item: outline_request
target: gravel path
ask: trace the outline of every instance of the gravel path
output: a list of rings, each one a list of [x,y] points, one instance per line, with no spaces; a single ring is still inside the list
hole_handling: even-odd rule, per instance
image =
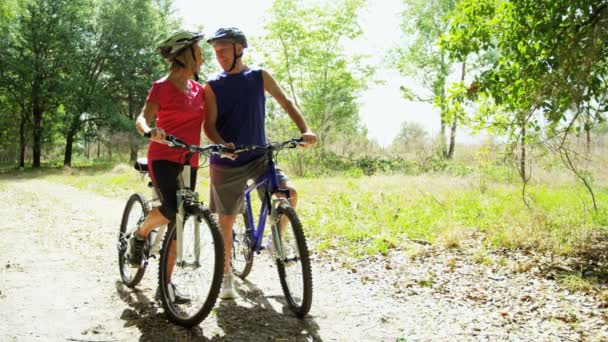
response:
[[[347,260],[338,253],[313,256],[314,299],[310,315],[304,320],[297,319],[285,304],[275,268],[265,255],[256,258],[253,271],[248,280],[238,282],[239,299],[235,301],[219,301],[210,316],[193,330],[172,325],[166,320],[161,307],[152,297],[156,288],[157,264],[153,261],[142,282],[134,291],[120,284],[116,259],[115,240],[125,198],[111,199],[63,185],[36,179],[17,179],[4,176],[0,180],[0,195],[4,200],[0,206],[0,248],[1,252],[0,313],[0,341],[195,341],[218,340],[244,341],[428,341],[510,340],[515,341],[608,340],[606,309],[601,309],[601,299],[594,295],[570,294],[559,288],[554,281],[527,271],[493,271],[486,265],[473,262],[469,253],[425,247],[416,259],[406,258],[404,251],[395,251],[387,258],[352,261]],[[521,256],[508,256],[510,262]]]

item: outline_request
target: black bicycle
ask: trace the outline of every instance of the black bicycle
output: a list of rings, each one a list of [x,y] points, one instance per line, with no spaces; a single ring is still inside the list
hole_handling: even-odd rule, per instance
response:
[[[120,272],[123,283],[130,287],[136,286],[142,279],[149,259],[159,254],[159,283],[162,305],[170,321],[182,326],[191,327],[197,325],[206,318],[215,304],[220,290],[224,266],[224,249],[222,235],[218,225],[205,205],[199,201],[198,194],[190,189],[190,178],[191,172],[190,159],[196,152],[207,157],[211,155],[221,155],[223,148],[219,145],[210,145],[202,146],[190,145],[172,136],[166,136],[167,144],[172,147],[188,150],[183,166],[183,170],[178,177],[178,188],[177,192],[178,210],[175,221],[150,233],[144,249],[144,258],[139,268],[132,268],[128,261],[128,240],[144,221],[151,207],[158,202],[158,195],[154,190],[152,200],[146,200],[142,194],[134,193],[128,200],[123,213],[118,240],[118,256]],[[134,168],[144,175],[148,174],[147,159],[139,159]],[[183,300],[176,300],[176,291]]]

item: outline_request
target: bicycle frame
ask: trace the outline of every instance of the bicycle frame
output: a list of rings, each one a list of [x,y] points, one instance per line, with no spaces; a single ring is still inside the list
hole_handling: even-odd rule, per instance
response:
[[[190,189],[186,184],[190,184],[191,180],[191,166],[186,163],[177,178],[177,196],[178,212],[176,213],[175,226],[177,230],[176,247],[176,264],[182,266],[186,266],[183,261],[183,225],[187,216],[186,210],[184,205],[188,199],[198,202],[198,193]],[[161,243],[167,229],[167,225],[162,225],[155,231],[156,235],[150,245],[149,255],[159,255],[161,246]],[[194,231],[196,242],[194,247],[195,257],[195,263],[200,263],[200,247],[199,243],[200,231],[200,221],[194,220]],[[159,200],[156,190],[152,189],[152,199],[146,202],[149,207]],[[135,226],[129,234],[133,234],[139,227]],[[146,172],[141,172],[143,176]]]
[[[272,153],[268,153],[269,163],[268,169],[263,176],[250,185],[245,190],[245,201],[247,209],[250,214],[248,218],[249,227],[251,227],[251,236],[253,243],[253,251],[260,252],[262,248],[262,243],[265,226],[267,220],[270,215],[274,223],[278,223],[278,217],[273,209],[277,202],[285,203],[289,204],[289,191],[286,189],[279,189],[276,167],[272,157]],[[251,193],[262,186],[266,186],[263,197],[258,222],[257,228],[254,223],[251,201]],[[271,196],[277,193],[285,193],[288,198],[276,198],[271,200]],[[279,241],[278,230],[274,229],[274,224],[272,231],[274,241]],[[277,251],[278,255],[283,257],[282,246],[275,244],[275,248],[282,249]]]
[[[181,173],[178,177],[178,185],[177,196],[178,210],[175,221],[176,237],[176,265],[181,266],[187,266],[183,260],[183,225],[187,216],[185,205],[186,201],[193,201],[198,202],[198,193],[190,189],[189,184],[191,184],[191,167],[188,162],[190,156],[187,157]],[[195,219],[194,224],[195,246],[194,245],[195,260],[195,264],[200,264],[200,247],[199,243],[200,231],[200,222]]]

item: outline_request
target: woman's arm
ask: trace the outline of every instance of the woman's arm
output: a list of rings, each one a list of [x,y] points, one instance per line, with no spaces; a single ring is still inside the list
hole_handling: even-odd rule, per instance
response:
[[[136,129],[142,136],[144,133],[151,132],[151,140],[161,143],[165,143],[165,134],[164,130],[160,128],[156,128],[152,129],[149,126],[154,119],[159,108],[159,105],[155,102],[151,101],[147,101],[144,106],[141,113],[138,116],[135,123]]]

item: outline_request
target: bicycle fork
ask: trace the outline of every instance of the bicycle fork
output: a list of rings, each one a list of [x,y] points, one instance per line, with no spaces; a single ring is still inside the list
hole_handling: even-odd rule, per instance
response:
[[[273,208],[271,216],[272,222],[271,229],[273,244],[273,248],[275,253],[274,257],[284,262],[286,257],[283,246],[283,241],[281,237],[280,226],[280,216],[277,209],[283,203],[290,204],[285,198],[278,198],[272,200],[272,208]]]
[[[177,239],[176,244],[176,265],[181,267],[190,266],[196,267],[200,266],[200,219],[197,215],[194,220],[194,262],[188,262],[184,261],[183,242],[184,223],[186,219],[186,215],[191,214],[192,209],[198,209],[199,203],[198,198],[198,194],[183,186],[186,184],[190,185],[190,165],[185,165],[178,182],[179,188],[177,192],[178,211],[176,217],[176,221],[175,226]],[[197,212],[196,215],[201,214]]]

